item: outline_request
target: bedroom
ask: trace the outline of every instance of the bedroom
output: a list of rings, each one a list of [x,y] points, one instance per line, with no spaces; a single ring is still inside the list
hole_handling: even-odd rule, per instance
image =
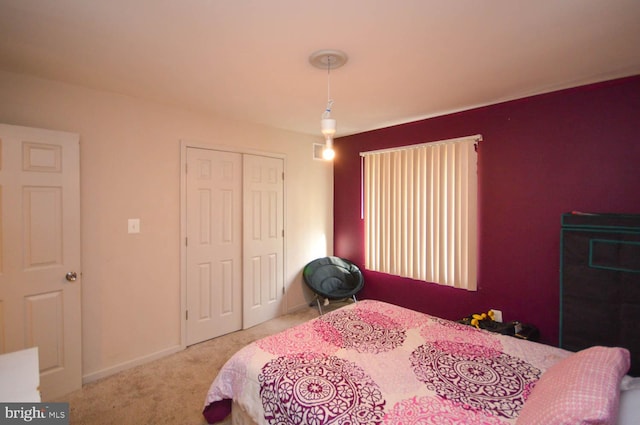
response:
[[[246,148],[286,153],[287,171],[298,182],[287,187],[286,311],[305,305],[299,270],[310,259],[332,252],[360,260],[353,210],[344,210],[353,193],[345,192],[343,181],[353,182],[352,155],[331,165],[311,159],[311,144],[320,142],[318,123],[325,99],[325,73],[309,70],[310,93],[298,104],[294,98],[279,113],[288,119],[290,110],[312,107],[307,131],[282,130],[225,116],[225,101],[233,106],[232,92],[217,93],[222,112],[210,114],[170,102],[143,99],[140,93],[120,94],[113,83],[136,71],[134,62],[122,61],[110,79],[98,80],[91,50],[83,50],[86,60],[47,76],[39,73],[53,58],[29,64],[21,63],[15,49],[31,47],[28,40],[11,45],[2,55],[0,122],[75,132],[81,134],[82,286],[82,369],[85,382],[181,350],[180,259],[180,161],[179,140],[187,139],[214,145],[237,145]],[[481,291],[472,295],[451,295],[447,289],[415,284],[420,302],[435,313],[453,317],[486,308],[502,308],[506,317],[536,323],[549,343],[557,340],[557,272],[560,213],[575,210],[640,213],[640,200],[637,194],[639,149],[632,136],[638,133],[638,77],[521,100],[441,117],[400,128],[352,136],[359,114],[346,115],[348,84],[340,77],[357,68],[354,52],[337,40],[338,27],[344,32],[350,15],[345,10],[336,29],[318,31],[314,47],[289,52],[288,66],[306,68],[308,55],[316,48],[342,47],[352,55],[351,62],[332,76],[338,126],[346,137],[335,141],[338,150],[390,136],[401,138],[397,143],[418,142],[483,133],[484,170],[482,224],[492,230],[481,264]],[[567,168],[567,147],[559,142],[576,134],[584,138],[589,149],[580,149],[573,168]],[[261,69],[251,87],[260,95],[268,73],[287,74],[288,67],[271,65]],[[369,95],[356,102],[356,111],[368,105],[374,118],[378,108],[393,99]],[[575,184],[589,178],[589,190],[556,187],[558,172]],[[609,79],[639,74],[637,52],[628,68],[607,75]],[[141,234],[126,234],[127,219],[141,217]],[[374,277],[365,289],[372,296],[387,296]],[[386,69],[386,79],[398,79],[404,69],[396,64]],[[557,114],[571,119],[572,127],[555,127]],[[519,241],[529,238],[538,242],[532,254]],[[177,57],[169,72],[175,76],[181,66],[182,55]],[[85,84],[65,82],[68,74],[74,74]],[[271,52],[259,49],[259,58],[265,62]],[[526,226],[518,218],[533,210]],[[527,185],[526,198],[516,185]],[[638,17],[629,12],[627,18],[634,24]],[[434,95],[435,87],[431,87],[422,97]],[[72,32],[70,37],[80,43],[79,33]],[[549,185],[556,188],[552,197],[548,196]],[[365,44],[367,40],[353,40],[353,45]],[[353,74],[350,85],[362,78]],[[41,41],[44,50],[55,47]],[[72,60],[62,51],[60,60]],[[498,227],[511,222],[508,231]],[[374,129],[358,123],[363,131]],[[441,310],[454,303],[455,310]],[[135,82],[144,88],[144,78]],[[313,202],[307,201],[312,187]],[[514,106],[513,116],[505,109]],[[549,137],[535,137],[542,131]],[[283,93],[287,87],[275,86]]]

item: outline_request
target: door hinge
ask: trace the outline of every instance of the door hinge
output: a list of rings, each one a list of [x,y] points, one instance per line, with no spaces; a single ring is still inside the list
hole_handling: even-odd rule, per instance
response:
[[[285,292],[285,289],[283,285],[282,289],[282,293],[284,296]]]
[[[185,163],[185,174],[189,173],[188,172],[188,163]]]
[[[188,310],[185,310],[185,320],[188,320]]]
[[[282,236],[284,239],[284,233],[285,233],[283,228],[282,232]]]
[[[285,174],[286,173],[282,172],[282,180],[285,180]]]
[[[188,246],[188,237],[185,237],[185,246]]]

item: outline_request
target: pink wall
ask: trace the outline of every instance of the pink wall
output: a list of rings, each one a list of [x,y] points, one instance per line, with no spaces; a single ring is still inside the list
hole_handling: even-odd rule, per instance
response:
[[[523,99],[337,139],[335,145],[337,155],[334,166],[334,254],[353,261],[364,269],[363,222],[360,217],[360,151],[399,146],[477,134],[484,135],[479,150],[479,289],[475,293],[363,270],[366,285],[359,297],[384,300],[445,318],[454,319],[493,308],[502,309],[505,320],[518,320],[539,326],[543,342],[557,344],[559,320],[559,244],[561,214],[572,210],[619,213],[640,213],[640,76],[627,78]]]

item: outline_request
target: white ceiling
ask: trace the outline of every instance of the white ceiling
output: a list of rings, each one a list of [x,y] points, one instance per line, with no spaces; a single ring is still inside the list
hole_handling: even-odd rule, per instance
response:
[[[331,72],[331,93],[335,102],[332,115],[338,122],[338,137],[441,114],[603,80],[640,74],[640,0],[273,0],[0,0],[0,69],[112,91],[206,113],[210,113],[319,136],[319,122],[327,100],[327,72],[310,66],[308,56],[318,49],[341,49],[350,56],[346,65]]]

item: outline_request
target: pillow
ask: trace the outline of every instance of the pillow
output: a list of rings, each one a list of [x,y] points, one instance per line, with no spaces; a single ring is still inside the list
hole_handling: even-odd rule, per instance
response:
[[[624,348],[595,346],[571,355],[552,366],[540,377],[519,414],[517,425],[544,425],[615,424],[618,413],[621,381],[630,366],[630,352]]]

